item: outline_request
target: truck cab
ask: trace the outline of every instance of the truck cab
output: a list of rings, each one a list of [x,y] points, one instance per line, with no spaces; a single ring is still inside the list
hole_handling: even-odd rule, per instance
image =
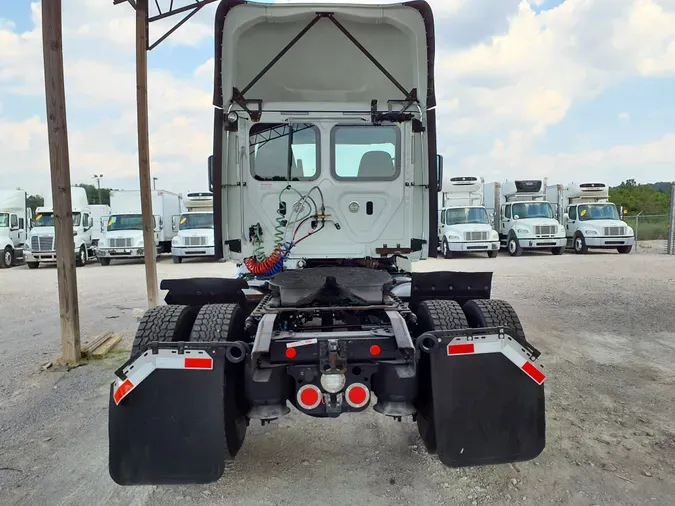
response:
[[[583,182],[581,183],[571,183],[566,186],[556,185],[547,188],[547,194],[550,200],[558,204],[558,217],[560,222],[565,228],[568,248],[574,249],[576,254],[585,254],[589,248],[606,249],[617,249],[619,253],[625,254],[631,252],[635,241],[634,232],[632,228],[622,220],[616,206],[609,201],[609,187],[603,182]]]
[[[209,192],[189,192],[183,200],[183,204],[186,210],[180,215],[174,216],[172,222],[173,231],[178,233],[172,240],[172,254],[174,263],[181,263],[184,258],[199,257],[211,257],[215,256],[214,237],[213,194]]]
[[[26,204],[26,192],[21,190],[0,190],[0,268],[9,268],[23,261],[24,259],[24,249],[27,238],[28,231],[31,225],[31,211]]]
[[[498,233],[494,229],[491,222],[491,218],[482,203],[482,194],[483,184],[477,177],[452,177],[443,188],[440,200],[441,207],[439,215],[439,242],[443,256],[450,259],[455,252],[486,252],[490,258],[495,258],[498,254],[500,245]]]
[[[555,255],[559,255],[564,252],[566,241],[564,228],[555,220],[553,208],[545,196],[545,180],[517,180],[507,181],[500,185],[493,183],[486,187],[485,203],[493,202],[498,214],[497,225],[502,247],[507,249],[511,256],[520,256],[525,249],[548,249]]]
[[[53,204],[51,200],[51,193],[45,199],[45,204],[37,208],[33,227],[24,253],[28,267],[32,269],[38,268],[40,263],[56,264],[56,254]],[[85,189],[81,187],[71,187],[71,197],[74,249],[77,266],[85,266],[89,260],[95,256],[92,241],[94,223]]]
[[[123,213],[112,214],[102,223],[103,235],[98,244],[97,255],[99,262],[102,266],[108,266],[113,259],[144,259],[144,246],[142,214],[138,213],[127,212]],[[153,216],[154,244],[158,257],[161,252],[159,245],[159,235],[161,224],[160,216]]]

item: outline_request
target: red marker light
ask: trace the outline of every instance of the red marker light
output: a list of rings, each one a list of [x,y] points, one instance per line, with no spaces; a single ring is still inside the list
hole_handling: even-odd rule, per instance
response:
[[[294,348],[287,348],[285,354],[285,356],[289,359],[294,359],[297,355],[297,350]]]
[[[297,395],[297,399],[298,405],[302,408],[306,410],[312,410],[319,406],[321,399],[321,392],[317,386],[310,384],[308,384],[301,387],[298,391]]]
[[[376,356],[380,355],[381,351],[381,350],[380,346],[376,345],[372,345],[370,348],[370,354],[374,356]]]
[[[347,403],[351,406],[355,408],[360,408],[364,406],[368,403],[369,399],[369,392],[368,388],[364,385],[360,383],[356,383],[351,385],[347,388],[346,393]]]

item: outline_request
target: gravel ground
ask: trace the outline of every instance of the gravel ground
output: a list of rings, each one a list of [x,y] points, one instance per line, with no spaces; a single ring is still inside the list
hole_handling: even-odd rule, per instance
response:
[[[541,352],[546,371],[548,445],[540,457],[531,463],[450,470],[425,453],[412,421],[396,422],[370,411],[333,420],[317,420],[294,413],[269,426],[251,425],[243,450],[218,483],[206,486],[125,488],[114,485],[107,472],[107,394],[112,372],[128,355],[124,349],[112,353],[107,359],[67,371],[40,367],[60,354],[55,268],[32,270],[22,267],[0,272],[0,504],[92,505],[97,504],[176,505],[189,504],[361,504],[380,505],[403,504],[540,504],[617,505],[672,504],[675,488],[675,401],[673,397],[675,350],[675,258],[659,255],[592,253],[587,256],[527,254],[520,258],[466,258],[421,262],[419,270],[494,270],[493,297],[509,300],[518,311],[529,339]],[[108,329],[125,334],[124,348],[128,348],[136,323],[134,309],[145,305],[143,268],[141,264],[114,265],[104,268],[94,264],[77,270],[83,342]],[[186,263],[176,266],[166,257],[158,266],[160,278],[231,275],[233,266],[221,263]]]

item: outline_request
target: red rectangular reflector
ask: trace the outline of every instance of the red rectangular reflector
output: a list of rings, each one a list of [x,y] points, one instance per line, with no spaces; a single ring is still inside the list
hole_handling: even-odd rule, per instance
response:
[[[184,367],[187,369],[212,369],[213,365],[213,360],[209,356],[205,358],[185,358]]]
[[[134,387],[133,383],[127,378],[115,391],[113,395],[115,403],[118,404]]]
[[[467,343],[465,344],[452,344],[448,345],[447,352],[448,355],[465,354],[469,354],[474,353],[474,343]]]
[[[534,365],[529,362],[524,362],[526,363],[522,366],[522,370],[536,382],[540,385],[543,383],[546,377],[543,373],[538,370]]]

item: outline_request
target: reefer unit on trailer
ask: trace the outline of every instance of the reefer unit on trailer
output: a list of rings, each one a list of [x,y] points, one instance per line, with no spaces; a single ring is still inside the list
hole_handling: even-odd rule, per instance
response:
[[[43,206],[37,207],[33,227],[24,253],[27,265],[32,269],[37,268],[41,262],[51,264],[56,262],[54,218],[54,213],[52,195],[47,193]],[[93,247],[92,238],[95,228],[85,188],[74,185],[71,189],[71,198],[74,246],[77,266],[85,266],[90,259],[94,258],[96,253]]]
[[[109,393],[109,471],[119,484],[203,483],[217,480],[243,445],[249,421],[267,423],[289,415],[291,405],[303,416],[334,418],[372,408],[384,417],[415,420],[424,445],[447,466],[476,466],[534,459],[545,447],[545,377],[537,351],[527,339],[515,312],[507,302],[490,299],[492,272],[412,272],[411,263],[436,254],[440,161],[437,157],[434,82],[434,21],[430,6],[424,1],[379,5],[260,3],[222,0],[216,12],[215,99],[213,173],[216,245],[224,256],[241,264],[241,276],[162,280],[167,304],[148,310],[139,325],[129,359],[117,372]]]
[[[8,268],[24,261],[24,250],[31,224],[31,220],[32,216],[31,209],[27,207],[27,195],[25,191],[21,190],[0,190],[0,268]]]
[[[111,213],[106,223],[104,235],[99,241],[97,252],[100,263],[105,266],[110,264],[112,259],[135,259],[144,258],[144,247],[140,190],[116,190],[110,192],[110,203]],[[181,199],[179,195],[165,190],[151,190],[151,197],[153,216],[154,244],[158,257],[162,252],[171,252],[171,242],[176,233],[172,230],[171,223],[172,217],[180,213],[181,207]]]
[[[483,183],[477,177],[452,177],[443,187],[440,200],[442,206],[439,210],[439,242],[444,258],[451,258],[454,252],[486,252],[490,258],[495,258],[498,254],[500,245],[498,233],[493,229],[490,216],[483,204]]]
[[[499,234],[502,247],[507,249],[510,255],[519,256],[524,249],[548,249],[555,255],[563,254],[566,242],[565,232],[555,219],[553,209],[550,203],[546,201],[545,180],[515,180],[502,183],[485,183],[484,188],[484,206],[495,215],[495,226]]]
[[[587,252],[589,248],[614,249],[623,254],[630,253],[635,241],[634,230],[623,221],[615,205],[609,201],[609,188],[604,182],[585,182],[577,183],[573,182],[566,185],[559,184],[547,186],[547,198],[556,207],[558,220],[565,227],[568,248],[573,248],[576,253],[583,254]]]
[[[213,194],[209,192],[190,192],[183,200],[183,205],[185,209],[181,215],[173,217],[172,226],[177,235],[172,239],[172,254],[174,263],[181,263],[184,258],[197,257],[211,257],[215,256],[214,237]]]

